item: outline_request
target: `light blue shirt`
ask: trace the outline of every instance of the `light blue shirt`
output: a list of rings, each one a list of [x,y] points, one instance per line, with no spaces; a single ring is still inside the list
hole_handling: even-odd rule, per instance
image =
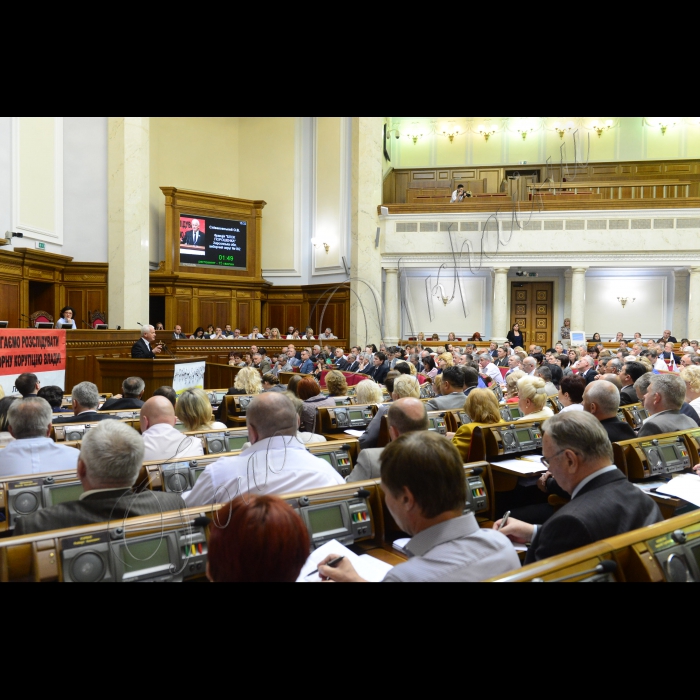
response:
[[[68,446],[58,444],[49,438],[32,438],[28,439],[16,440],[0,451],[0,478],[28,475],[56,471],[76,470],[80,450]]]
[[[56,324],[56,329],[61,329],[67,327],[69,327],[73,329],[77,329],[77,327],[74,319],[68,320],[61,318]]]

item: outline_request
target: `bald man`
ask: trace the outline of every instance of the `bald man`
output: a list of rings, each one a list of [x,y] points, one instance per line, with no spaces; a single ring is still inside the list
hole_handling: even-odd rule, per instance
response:
[[[595,416],[600,422],[607,433],[611,442],[621,442],[635,438],[636,436],[632,428],[625,422],[619,420],[617,416],[620,405],[620,393],[615,384],[609,381],[598,381],[588,385],[584,391],[583,406],[585,411]]]
[[[181,457],[194,457],[203,456],[204,452],[201,440],[186,435],[175,429],[176,418],[173,404],[166,398],[162,396],[155,396],[145,402],[141,410],[141,430],[145,448],[144,461],[168,461]]]
[[[426,405],[418,399],[410,398],[403,398],[394,402],[387,413],[389,432],[392,442],[402,435],[407,433],[428,430],[429,424]],[[357,462],[351,474],[347,477],[346,482],[354,482],[381,478],[380,458],[385,448],[368,448],[361,451]]]
[[[183,496],[189,507],[229,502],[238,496],[250,492],[267,495],[281,495],[342,484],[344,480],[329,463],[310,454],[296,436],[299,428],[299,416],[294,405],[283,393],[265,393],[255,397],[248,408],[246,416],[250,445],[237,456],[223,458],[209,465],[198,479],[193,490]]]

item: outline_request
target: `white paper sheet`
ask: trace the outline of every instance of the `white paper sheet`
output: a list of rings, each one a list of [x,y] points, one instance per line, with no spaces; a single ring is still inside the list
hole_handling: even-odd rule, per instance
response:
[[[504,469],[522,475],[527,475],[543,473],[548,470],[541,464],[519,460],[507,460],[496,463],[493,463],[493,466]]]
[[[350,562],[361,577],[370,582],[380,582],[393,567],[369,555],[358,556],[346,547],[335,540],[333,540],[311,553],[296,582],[321,582],[319,574],[309,575],[318,568],[319,563],[332,554],[345,557]]]
[[[668,483],[656,490],[660,493],[665,494],[679,498],[700,507],[700,476],[688,474],[683,474],[673,479]]]
[[[353,437],[358,438],[360,438],[363,434],[364,436],[365,431],[353,430],[346,430],[345,433]]]

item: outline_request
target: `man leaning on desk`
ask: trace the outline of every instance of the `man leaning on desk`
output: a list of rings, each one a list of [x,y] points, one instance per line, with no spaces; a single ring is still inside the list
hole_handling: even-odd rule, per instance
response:
[[[159,344],[152,348],[150,343],[154,343],[156,339],[156,333],[154,327],[150,325],[147,325],[142,327],[141,339],[132,345],[131,355],[132,359],[153,359],[162,352],[162,348]]]
[[[525,561],[526,565],[586,546],[593,543],[652,525],[663,520],[657,504],[647,495],[630,483],[625,475],[614,466],[612,446],[602,425],[593,415],[583,412],[559,414],[543,424],[543,465],[548,468],[558,485],[571,495],[572,500],[555,513],[542,527],[510,518],[500,532],[516,543],[531,544]],[[503,524],[500,520],[493,525],[496,530]]]

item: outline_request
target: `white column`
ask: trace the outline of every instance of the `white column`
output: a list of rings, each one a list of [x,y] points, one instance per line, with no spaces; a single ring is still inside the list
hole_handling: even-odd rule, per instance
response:
[[[585,276],[588,268],[584,267],[576,267],[572,269],[571,296],[571,329],[575,331],[581,331],[586,332],[585,323],[585,303],[586,287]]]
[[[700,267],[690,267],[689,291],[688,312],[688,338],[693,339],[700,340]]]
[[[400,298],[398,286],[398,268],[385,268],[386,275],[385,280],[384,299],[384,303],[386,318],[385,343],[395,345],[399,343],[401,331],[400,326]]]
[[[379,249],[375,245],[377,228],[379,224],[378,207],[382,201],[383,175],[382,151],[383,145],[383,117],[353,117],[352,146],[352,198],[351,223],[352,277],[363,281],[353,281],[350,288],[359,295],[352,294],[350,304],[350,344],[381,343],[380,319],[377,314],[377,303],[381,304],[382,269],[381,264],[381,243]]]
[[[560,319],[562,327],[564,319],[572,317],[571,316],[572,282],[572,270],[566,270],[564,274],[565,284],[564,314],[564,318]],[[557,336],[557,333],[553,334]],[[556,319],[555,324],[556,326]]]
[[[509,268],[496,268],[494,271],[492,313],[491,341],[501,344],[507,342],[507,335],[509,330],[508,315],[508,303],[509,299],[508,288],[508,278]]]
[[[108,188],[109,276],[108,290],[109,308],[109,320],[111,327],[121,326],[126,329],[138,329],[137,323],[147,324],[149,320],[149,192],[150,168],[149,117],[110,117],[108,123],[108,165],[109,181]]]
[[[688,270],[679,270],[674,272],[674,305],[671,330],[673,334],[678,340],[687,337],[688,329],[688,305],[687,301],[689,296],[689,274]]]

